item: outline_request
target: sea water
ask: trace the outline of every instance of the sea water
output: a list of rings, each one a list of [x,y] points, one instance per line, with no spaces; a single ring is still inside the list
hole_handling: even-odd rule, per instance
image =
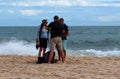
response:
[[[75,27],[77,26],[71,26],[73,27],[69,27],[69,30],[70,34],[67,38],[67,55],[70,56],[88,56],[105,57],[120,57],[120,27],[118,26],[91,26],[87,27],[85,26],[81,26]],[[20,27],[16,26],[14,27],[0,27],[0,55],[30,55],[34,56],[38,55],[38,50],[37,50],[35,45],[37,36],[37,33],[38,27],[28,27],[30,26]],[[48,45],[47,52],[49,49],[49,43]]]

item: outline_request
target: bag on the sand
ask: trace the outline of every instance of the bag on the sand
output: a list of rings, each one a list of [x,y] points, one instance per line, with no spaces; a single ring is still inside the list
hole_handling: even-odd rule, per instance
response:
[[[45,53],[43,57],[43,63],[47,63],[49,58],[50,51],[49,51]],[[51,63],[56,63],[55,55],[55,51],[53,54],[53,59],[52,57]]]
[[[38,57],[38,59],[36,63],[38,64],[42,64],[44,60],[43,57]]]

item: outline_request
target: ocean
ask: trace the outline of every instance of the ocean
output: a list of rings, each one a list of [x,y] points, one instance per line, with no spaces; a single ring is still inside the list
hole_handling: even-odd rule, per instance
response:
[[[85,26],[81,26],[77,27],[73,26],[74,27],[69,27],[70,34],[67,38],[67,56],[87,56],[104,57],[120,57],[120,27],[118,26]],[[36,56],[38,55],[38,51],[35,46],[37,34],[38,27],[21,27],[15,26],[17,27],[0,27],[0,55],[25,55]],[[48,52],[49,50],[49,44],[47,50]],[[55,50],[56,51],[56,55],[57,55],[57,51]]]

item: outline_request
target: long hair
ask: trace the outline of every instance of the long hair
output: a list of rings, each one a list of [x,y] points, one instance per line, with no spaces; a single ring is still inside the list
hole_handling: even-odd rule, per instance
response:
[[[39,30],[39,38],[40,38],[43,27],[43,23],[41,23]]]
[[[43,23],[41,23],[40,28],[41,31],[43,27]]]

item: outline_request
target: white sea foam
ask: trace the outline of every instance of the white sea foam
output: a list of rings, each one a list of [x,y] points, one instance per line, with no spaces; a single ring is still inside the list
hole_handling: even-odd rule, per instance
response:
[[[104,57],[120,57],[120,50],[116,49],[110,50],[102,50],[90,49],[87,49],[83,50],[70,50],[66,51],[69,53],[66,53],[70,56],[91,56]]]
[[[37,55],[37,50],[35,48],[35,44],[33,43],[28,43],[24,41],[11,40],[13,41],[4,42],[0,43],[0,54],[3,55]]]
[[[18,40],[20,41],[16,40],[10,40],[12,41],[4,42],[0,42],[0,55],[29,55],[33,56],[38,55],[38,50],[36,50],[35,45],[35,43],[23,41]],[[119,49],[107,50],[100,50],[92,49],[78,50],[74,50],[68,49],[67,51],[67,55],[70,56],[92,56],[103,57],[107,56],[116,57],[120,57],[120,50]],[[47,52],[49,49],[48,47]]]

